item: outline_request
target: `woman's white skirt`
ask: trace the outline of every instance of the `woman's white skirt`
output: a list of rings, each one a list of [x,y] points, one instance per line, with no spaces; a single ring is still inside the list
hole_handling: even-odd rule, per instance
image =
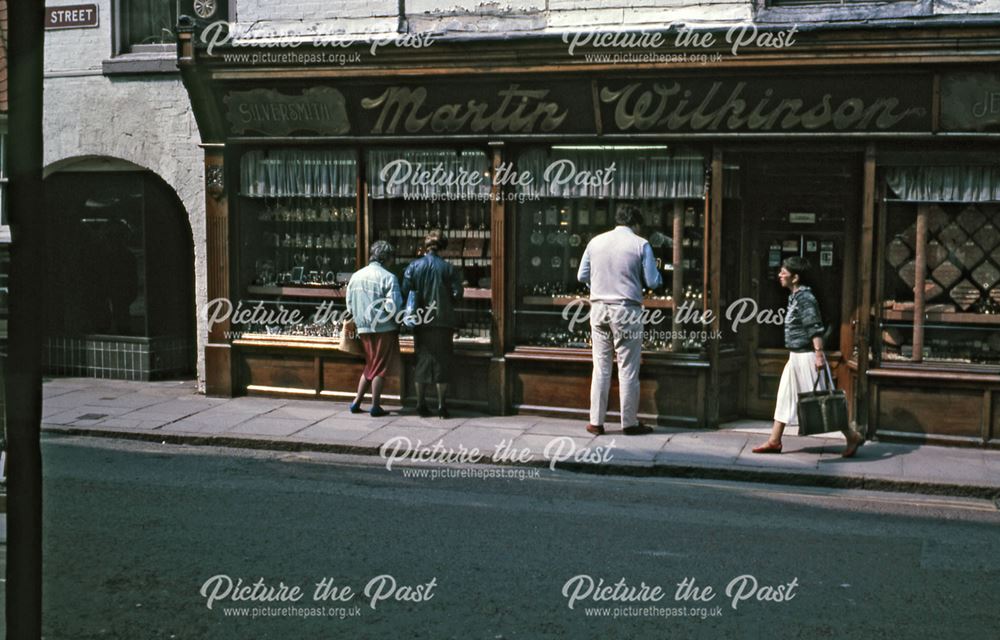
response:
[[[774,416],[774,420],[793,426],[798,426],[797,405],[799,393],[812,391],[814,382],[820,374],[815,365],[816,359],[815,351],[800,353],[790,352],[789,359],[784,368],[780,379]],[[826,390],[826,381],[821,379],[816,389]]]

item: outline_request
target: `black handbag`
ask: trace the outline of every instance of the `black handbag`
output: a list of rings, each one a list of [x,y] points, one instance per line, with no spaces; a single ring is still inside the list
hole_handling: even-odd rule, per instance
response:
[[[828,384],[826,390],[817,390],[823,372],[818,373],[811,392],[801,392],[798,397],[798,405],[799,435],[811,435],[836,431],[843,431],[849,428],[849,422],[846,397],[845,392],[834,388],[832,375],[829,364],[825,362],[825,371]]]

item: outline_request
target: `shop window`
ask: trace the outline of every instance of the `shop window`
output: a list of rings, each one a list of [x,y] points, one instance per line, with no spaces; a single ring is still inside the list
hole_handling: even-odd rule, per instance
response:
[[[706,206],[706,165],[704,155],[661,147],[623,147],[557,146],[524,150],[516,160],[518,174],[532,176],[531,183],[519,189],[516,220],[517,280],[515,339],[522,346],[573,348],[590,348],[589,322],[570,322],[589,310],[589,292],[576,280],[580,260],[590,239],[615,227],[615,213],[625,207],[638,207],[644,220],[642,232],[652,246],[664,286],[645,292],[646,323],[643,348],[654,351],[699,353],[706,344],[699,325],[678,322],[678,308],[701,311],[704,305],[703,279]],[[566,181],[572,170],[579,179]]]
[[[371,226],[373,239],[387,240],[397,248],[396,270],[401,282],[406,265],[420,255],[424,236],[432,229],[440,229],[448,240],[448,246],[438,254],[460,269],[463,285],[463,299],[457,307],[456,345],[488,347],[492,333],[491,288],[491,213],[490,198],[492,187],[489,156],[483,149],[371,149],[367,155],[367,179],[371,201]]]
[[[879,340],[882,363],[906,362],[947,365],[1000,365],[1000,203],[1000,166],[978,166],[924,167],[889,167],[884,171],[888,192],[882,211],[884,232],[881,250],[882,292]]]
[[[171,45],[176,42],[175,32],[177,21],[177,4],[175,0],[119,0],[120,30],[121,52],[131,52],[140,50],[147,45]]]
[[[251,151],[244,154],[240,163],[240,192],[238,219],[241,242],[239,282],[249,308],[259,304],[266,310],[276,312],[267,316],[260,314],[237,327],[245,334],[333,337],[339,333],[339,327],[324,310],[344,310],[344,286],[357,266],[359,220],[357,202],[357,156],[353,150],[316,150],[275,149],[267,151]],[[302,322],[278,321],[281,309],[298,312]]]
[[[239,277],[248,308],[258,305],[276,312],[261,321],[251,320],[237,328],[243,336],[258,339],[269,336],[335,339],[339,336],[338,312],[345,308],[345,286],[358,266],[365,263],[368,249],[359,238],[390,241],[396,248],[397,258],[392,270],[401,281],[406,266],[420,255],[423,237],[430,229],[441,229],[450,242],[439,254],[460,269],[464,287],[463,301],[457,307],[456,343],[468,346],[489,346],[491,338],[491,274],[490,164],[485,150],[429,150],[378,148],[365,153],[367,202],[357,196],[359,158],[354,150],[308,150],[280,149],[248,152],[241,158],[240,229],[241,245]],[[440,175],[477,175],[476,185],[405,178],[413,172],[436,172]],[[303,322],[290,323],[281,311],[297,311]],[[367,219],[359,214],[367,209]]]

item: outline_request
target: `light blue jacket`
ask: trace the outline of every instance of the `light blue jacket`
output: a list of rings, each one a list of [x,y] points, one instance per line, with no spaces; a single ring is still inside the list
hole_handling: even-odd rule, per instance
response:
[[[398,279],[378,262],[373,262],[353,274],[348,284],[346,298],[347,308],[354,320],[359,334],[388,332],[398,330],[397,320],[403,306]]]

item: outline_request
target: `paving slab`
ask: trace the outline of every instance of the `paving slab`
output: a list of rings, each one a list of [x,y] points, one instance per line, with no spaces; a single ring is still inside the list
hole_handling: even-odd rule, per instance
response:
[[[68,424],[82,419],[88,422],[96,422],[114,416],[118,416],[129,413],[131,409],[124,407],[115,407],[111,406],[105,407],[89,405],[84,405],[45,417],[45,422],[52,424]],[[83,416],[91,416],[86,418]]]
[[[953,450],[938,448],[932,449],[925,447],[902,456],[903,468],[902,479],[977,485],[996,483],[999,475],[988,467],[984,459],[985,452],[981,450],[966,449],[962,450]]]
[[[337,422],[323,422],[312,425],[295,434],[295,440],[300,441],[335,444],[342,443],[353,445],[382,427],[374,424],[357,421],[341,421]],[[376,446],[371,443],[365,443],[372,446]]]
[[[169,422],[161,425],[162,430],[168,431],[174,433],[209,434],[221,434],[229,431],[237,425],[246,420],[240,421],[236,419],[244,417],[234,413],[232,423],[226,420],[222,419],[214,421],[206,421],[201,419],[197,416]]]
[[[236,425],[226,431],[227,434],[248,434],[277,437],[286,437],[304,429],[312,424],[312,421],[273,418],[268,416],[252,418]]]
[[[382,420],[392,418],[390,424],[400,427],[409,427],[439,429],[444,429],[448,430],[453,429],[465,423],[468,418],[455,418],[443,419],[435,416],[424,418],[416,414],[407,414],[391,413]]]
[[[412,426],[393,424],[387,424],[381,428],[373,431],[363,437],[360,441],[379,446],[397,437],[404,437],[408,439],[411,447],[422,447],[431,445],[449,432],[450,428],[432,428],[424,426]],[[406,446],[401,443],[401,447]]]
[[[604,442],[594,443],[597,438],[585,432],[582,436],[574,436],[539,434],[526,434],[514,439],[512,449],[527,449],[531,451],[532,459],[549,461],[554,457],[563,455],[559,452],[578,451],[596,446],[604,446]]]
[[[107,406],[137,409],[154,405],[172,400],[172,396],[167,396],[142,393],[135,391],[131,391],[127,393],[116,397],[104,396],[103,395],[92,401],[92,404],[98,406]]]
[[[101,429],[109,428],[118,429],[135,429],[141,431],[150,431],[158,429],[169,423],[167,421],[145,420],[129,418],[130,417],[115,417],[100,421],[94,427]]]
[[[250,396],[246,396],[226,400],[223,404],[218,405],[218,409],[227,408],[244,411],[270,411],[284,406],[288,404],[291,400],[277,398]]]
[[[655,459],[656,464],[691,466],[707,465],[712,466],[732,466],[749,441],[749,436],[740,434],[682,433],[673,436],[658,453]]]
[[[599,446],[610,447],[611,459],[610,464],[642,462],[652,466],[659,454],[675,434],[665,433],[654,433],[640,436],[626,436],[622,434],[607,434],[595,439],[592,446]]]
[[[587,421],[583,420],[553,419],[546,419],[539,421],[527,430],[529,434],[540,434],[545,435],[590,437],[590,434],[586,431]],[[620,432],[620,426],[613,423],[606,426],[609,434],[613,430]]]
[[[826,474],[842,476],[852,476],[859,475],[863,477],[880,478],[901,478],[903,473],[903,459],[906,454],[900,451],[893,446],[880,443],[868,442],[861,447],[853,458],[845,459],[840,455],[844,448],[843,444],[832,445],[827,447],[819,462],[818,469]]]
[[[500,429],[506,429],[526,431],[532,426],[536,424],[541,418],[530,416],[498,416],[479,415],[471,417],[463,423],[463,426],[469,426]]]
[[[72,408],[84,405],[92,405],[101,401],[102,398],[113,397],[108,395],[116,393],[110,390],[97,388],[97,389],[76,390],[49,398],[43,399],[43,406]]]
[[[293,405],[291,406],[287,405],[266,413],[267,416],[282,419],[289,419],[308,420],[311,422],[318,422],[330,417],[340,410],[334,407],[316,406],[317,403],[310,406]]]
[[[501,430],[484,427],[470,426],[464,424],[446,433],[438,442],[444,447],[456,450],[463,447],[467,450],[477,448],[484,458],[492,458],[498,446],[505,442],[509,442],[518,434],[510,430]]]

